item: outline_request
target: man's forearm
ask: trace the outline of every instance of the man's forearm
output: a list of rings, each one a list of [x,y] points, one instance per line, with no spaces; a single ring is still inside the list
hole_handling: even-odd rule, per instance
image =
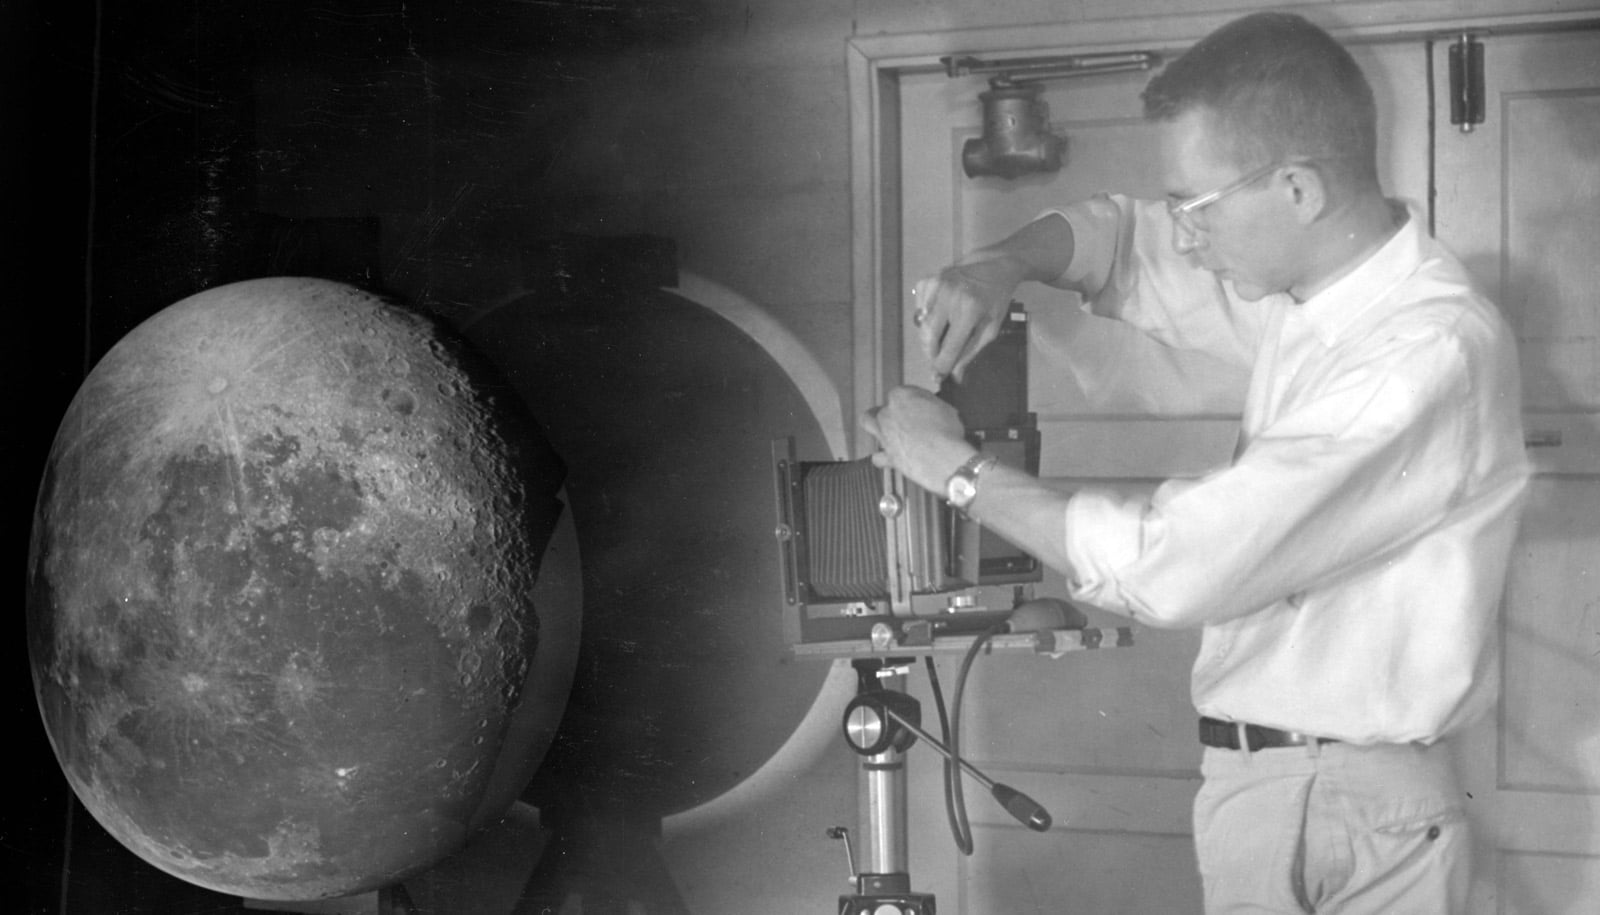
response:
[[[1067,504],[1072,494],[1070,490],[1052,485],[1029,474],[1003,465],[997,465],[982,475],[977,495],[967,513],[982,525],[1070,579],[1075,575],[1066,550],[1065,521]]]
[[[963,259],[958,266],[996,271],[993,281],[1009,283],[1014,286],[1029,281],[1053,283],[1066,273],[1073,260],[1075,248],[1073,229],[1061,214],[1051,214],[1029,223],[1002,241],[976,250]]]

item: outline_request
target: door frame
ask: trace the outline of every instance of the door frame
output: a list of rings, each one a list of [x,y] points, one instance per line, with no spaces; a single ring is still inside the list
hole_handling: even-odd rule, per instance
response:
[[[1238,10],[1165,16],[1062,22],[1037,25],[852,37],[846,44],[846,62],[850,115],[852,232],[852,381],[845,415],[856,415],[900,382],[904,319],[901,307],[900,75],[943,70],[940,57],[959,54],[1056,55],[1184,48],[1242,13]],[[1466,32],[1481,35],[1592,27],[1600,22],[1600,10],[1570,10],[1559,2],[1539,0],[1511,13],[1503,4],[1481,0],[1368,0],[1361,2],[1308,4],[1298,9],[1342,41],[1364,43],[1448,38]],[[872,449],[852,422],[850,453],[859,458]]]

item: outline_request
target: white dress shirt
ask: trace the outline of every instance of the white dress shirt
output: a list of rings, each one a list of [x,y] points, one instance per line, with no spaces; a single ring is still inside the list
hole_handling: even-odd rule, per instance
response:
[[[1204,626],[1192,677],[1192,698],[1200,714],[1361,743],[1435,741],[1485,710],[1498,692],[1496,617],[1529,475],[1522,437],[1519,373],[1512,334],[1492,304],[1474,290],[1462,265],[1409,219],[1376,254],[1303,304],[1280,295],[1252,303],[1172,249],[1172,226],[1164,204],[1114,197],[1063,210],[1077,238],[1115,246],[1111,277],[1089,304],[1095,313],[1128,322],[1168,344],[1253,363],[1238,452],[1230,465],[1198,479],[1168,481],[1147,499],[1092,486],[1073,495],[1064,519],[1073,598],[1157,627]]]

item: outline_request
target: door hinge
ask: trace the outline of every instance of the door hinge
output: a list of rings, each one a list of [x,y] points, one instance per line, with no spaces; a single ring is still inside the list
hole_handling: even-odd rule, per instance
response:
[[[1471,132],[1476,125],[1484,122],[1485,117],[1483,57],[1485,48],[1474,36],[1464,33],[1449,47],[1450,122],[1464,133]]]

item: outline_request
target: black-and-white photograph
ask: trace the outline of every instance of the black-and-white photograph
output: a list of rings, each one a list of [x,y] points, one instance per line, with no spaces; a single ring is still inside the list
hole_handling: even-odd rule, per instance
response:
[[[1588,915],[1600,894],[1600,5],[1562,0],[303,0],[137,4],[1,0],[13,360],[4,441],[10,547],[26,574],[5,710],[20,751],[0,842],[24,915],[803,915],[1243,915]]]

